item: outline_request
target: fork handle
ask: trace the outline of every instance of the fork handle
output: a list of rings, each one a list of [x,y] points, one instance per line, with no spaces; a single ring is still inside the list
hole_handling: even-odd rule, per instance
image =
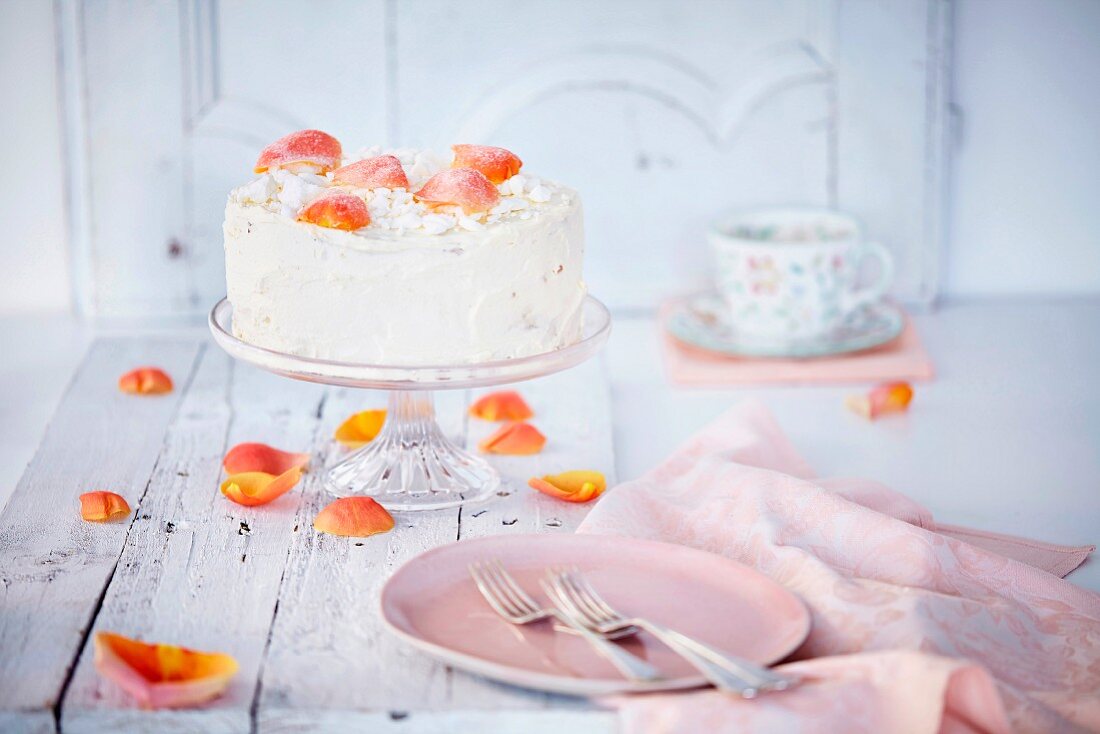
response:
[[[634,681],[654,681],[661,677],[660,672],[653,666],[610,641],[603,636],[574,621],[565,615],[554,612],[555,619],[579,634],[590,644],[595,651],[614,665],[627,678]]]
[[[795,681],[788,677],[777,674],[746,660],[721,652],[679,632],[645,619],[631,619],[634,625],[649,632],[693,665],[720,689],[737,693],[750,699],[762,690],[782,690],[791,686]]]

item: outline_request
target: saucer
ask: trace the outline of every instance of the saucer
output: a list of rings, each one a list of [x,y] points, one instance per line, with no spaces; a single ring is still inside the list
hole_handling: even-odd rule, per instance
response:
[[[707,292],[687,299],[675,305],[666,322],[667,329],[678,340],[694,347],[722,354],[745,357],[800,358],[824,357],[863,351],[882,345],[896,338],[904,328],[904,318],[900,309],[886,301],[871,304],[853,312],[836,328],[822,335],[811,337],[792,339],[759,336],[741,333],[731,324],[728,308],[719,293]]]
[[[536,602],[547,603],[538,582],[552,566],[576,566],[614,608],[664,624],[715,648],[767,666],[784,659],[804,641],[812,624],[808,609],[798,597],[757,570],[720,556],[687,547],[628,537],[575,534],[491,535],[434,548],[408,561],[387,582],[381,594],[381,615],[388,629],[413,646],[455,668],[511,684],[561,694],[587,696],[692,688],[707,684],[697,670],[644,631],[619,643],[657,668],[662,678],[645,683],[627,680],[579,636],[558,632],[548,620],[517,627],[495,614],[474,585],[467,567],[473,562],[497,559]]]

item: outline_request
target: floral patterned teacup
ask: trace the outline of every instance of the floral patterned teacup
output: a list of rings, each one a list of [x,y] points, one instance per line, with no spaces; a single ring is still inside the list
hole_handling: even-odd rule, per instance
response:
[[[786,339],[816,337],[831,331],[855,310],[882,298],[893,277],[893,258],[881,244],[865,241],[857,219],[831,210],[807,209],[763,209],[727,214],[713,224],[708,235],[715,259],[718,288],[730,308],[733,326],[745,334]],[[876,259],[880,265],[872,283],[859,284],[864,259]]]

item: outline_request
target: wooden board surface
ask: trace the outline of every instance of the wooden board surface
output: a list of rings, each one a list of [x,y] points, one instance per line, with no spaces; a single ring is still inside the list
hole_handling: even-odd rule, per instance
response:
[[[395,531],[365,540],[316,534],[311,520],[330,498],[320,489],[321,469],[342,453],[329,439],[335,426],[352,411],[385,405],[385,394],[291,382],[236,363],[203,340],[108,339],[96,341],[81,366],[35,458],[0,520],[0,731],[329,731],[346,727],[425,732],[492,726],[494,730],[555,731],[584,722],[586,727],[612,728],[612,715],[572,699],[542,695],[490,682],[438,664],[385,632],[377,614],[379,590],[395,568],[423,550],[460,539],[499,533],[569,532],[588,511],[529,491],[525,480],[533,475],[583,467],[602,470],[614,482],[610,395],[601,361],[521,386],[550,442],[540,456],[493,458],[504,478],[499,497],[489,503],[460,510],[397,514]],[[144,712],[94,670],[90,633],[101,630],[235,655],[242,667],[226,695],[205,707],[179,711]],[[228,502],[219,493],[220,459],[229,445],[251,440],[313,452],[314,467],[295,491],[266,507],[246,508]],[[495,426],[465,417],[472,391],[438,394],[439,423],[453,439],[470,447]],[[163,365],[176,379],[177,390],[167,397],[144,398],[122,395],[114,386],[119,374],[144,362]],[[116,490],[130,501],[134,513],[121,523],[91,525],[78,519],[77,496],[95,488]]]

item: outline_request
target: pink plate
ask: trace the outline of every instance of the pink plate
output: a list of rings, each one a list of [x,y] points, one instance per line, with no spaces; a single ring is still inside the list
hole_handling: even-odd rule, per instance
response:
[[[576,565],[611,605],[624,613],[652,619],[717,648],[763,664],[775,663],[793,652],[809,634],[810,614],[800,598],[755,570],[722,557],[681,546],[617,536],[558,534],[552,535],[502,535],[462,541],[430,550],[408,561],[390,578],[381,595],[382,618],[391,630],[415,646],[454,667],[516,685],[560,693],[588,696],[697,687],[706,683],[694,668],[645,633],[621,643],[656,666],[665,676],[652,684],[627,681],[577,635],[555,631],[549,621],[514,627],[496,615],[481,596],[467,571],[472,562],[497,559],[539,603],[547,603],[538,582],[550,565]]]

